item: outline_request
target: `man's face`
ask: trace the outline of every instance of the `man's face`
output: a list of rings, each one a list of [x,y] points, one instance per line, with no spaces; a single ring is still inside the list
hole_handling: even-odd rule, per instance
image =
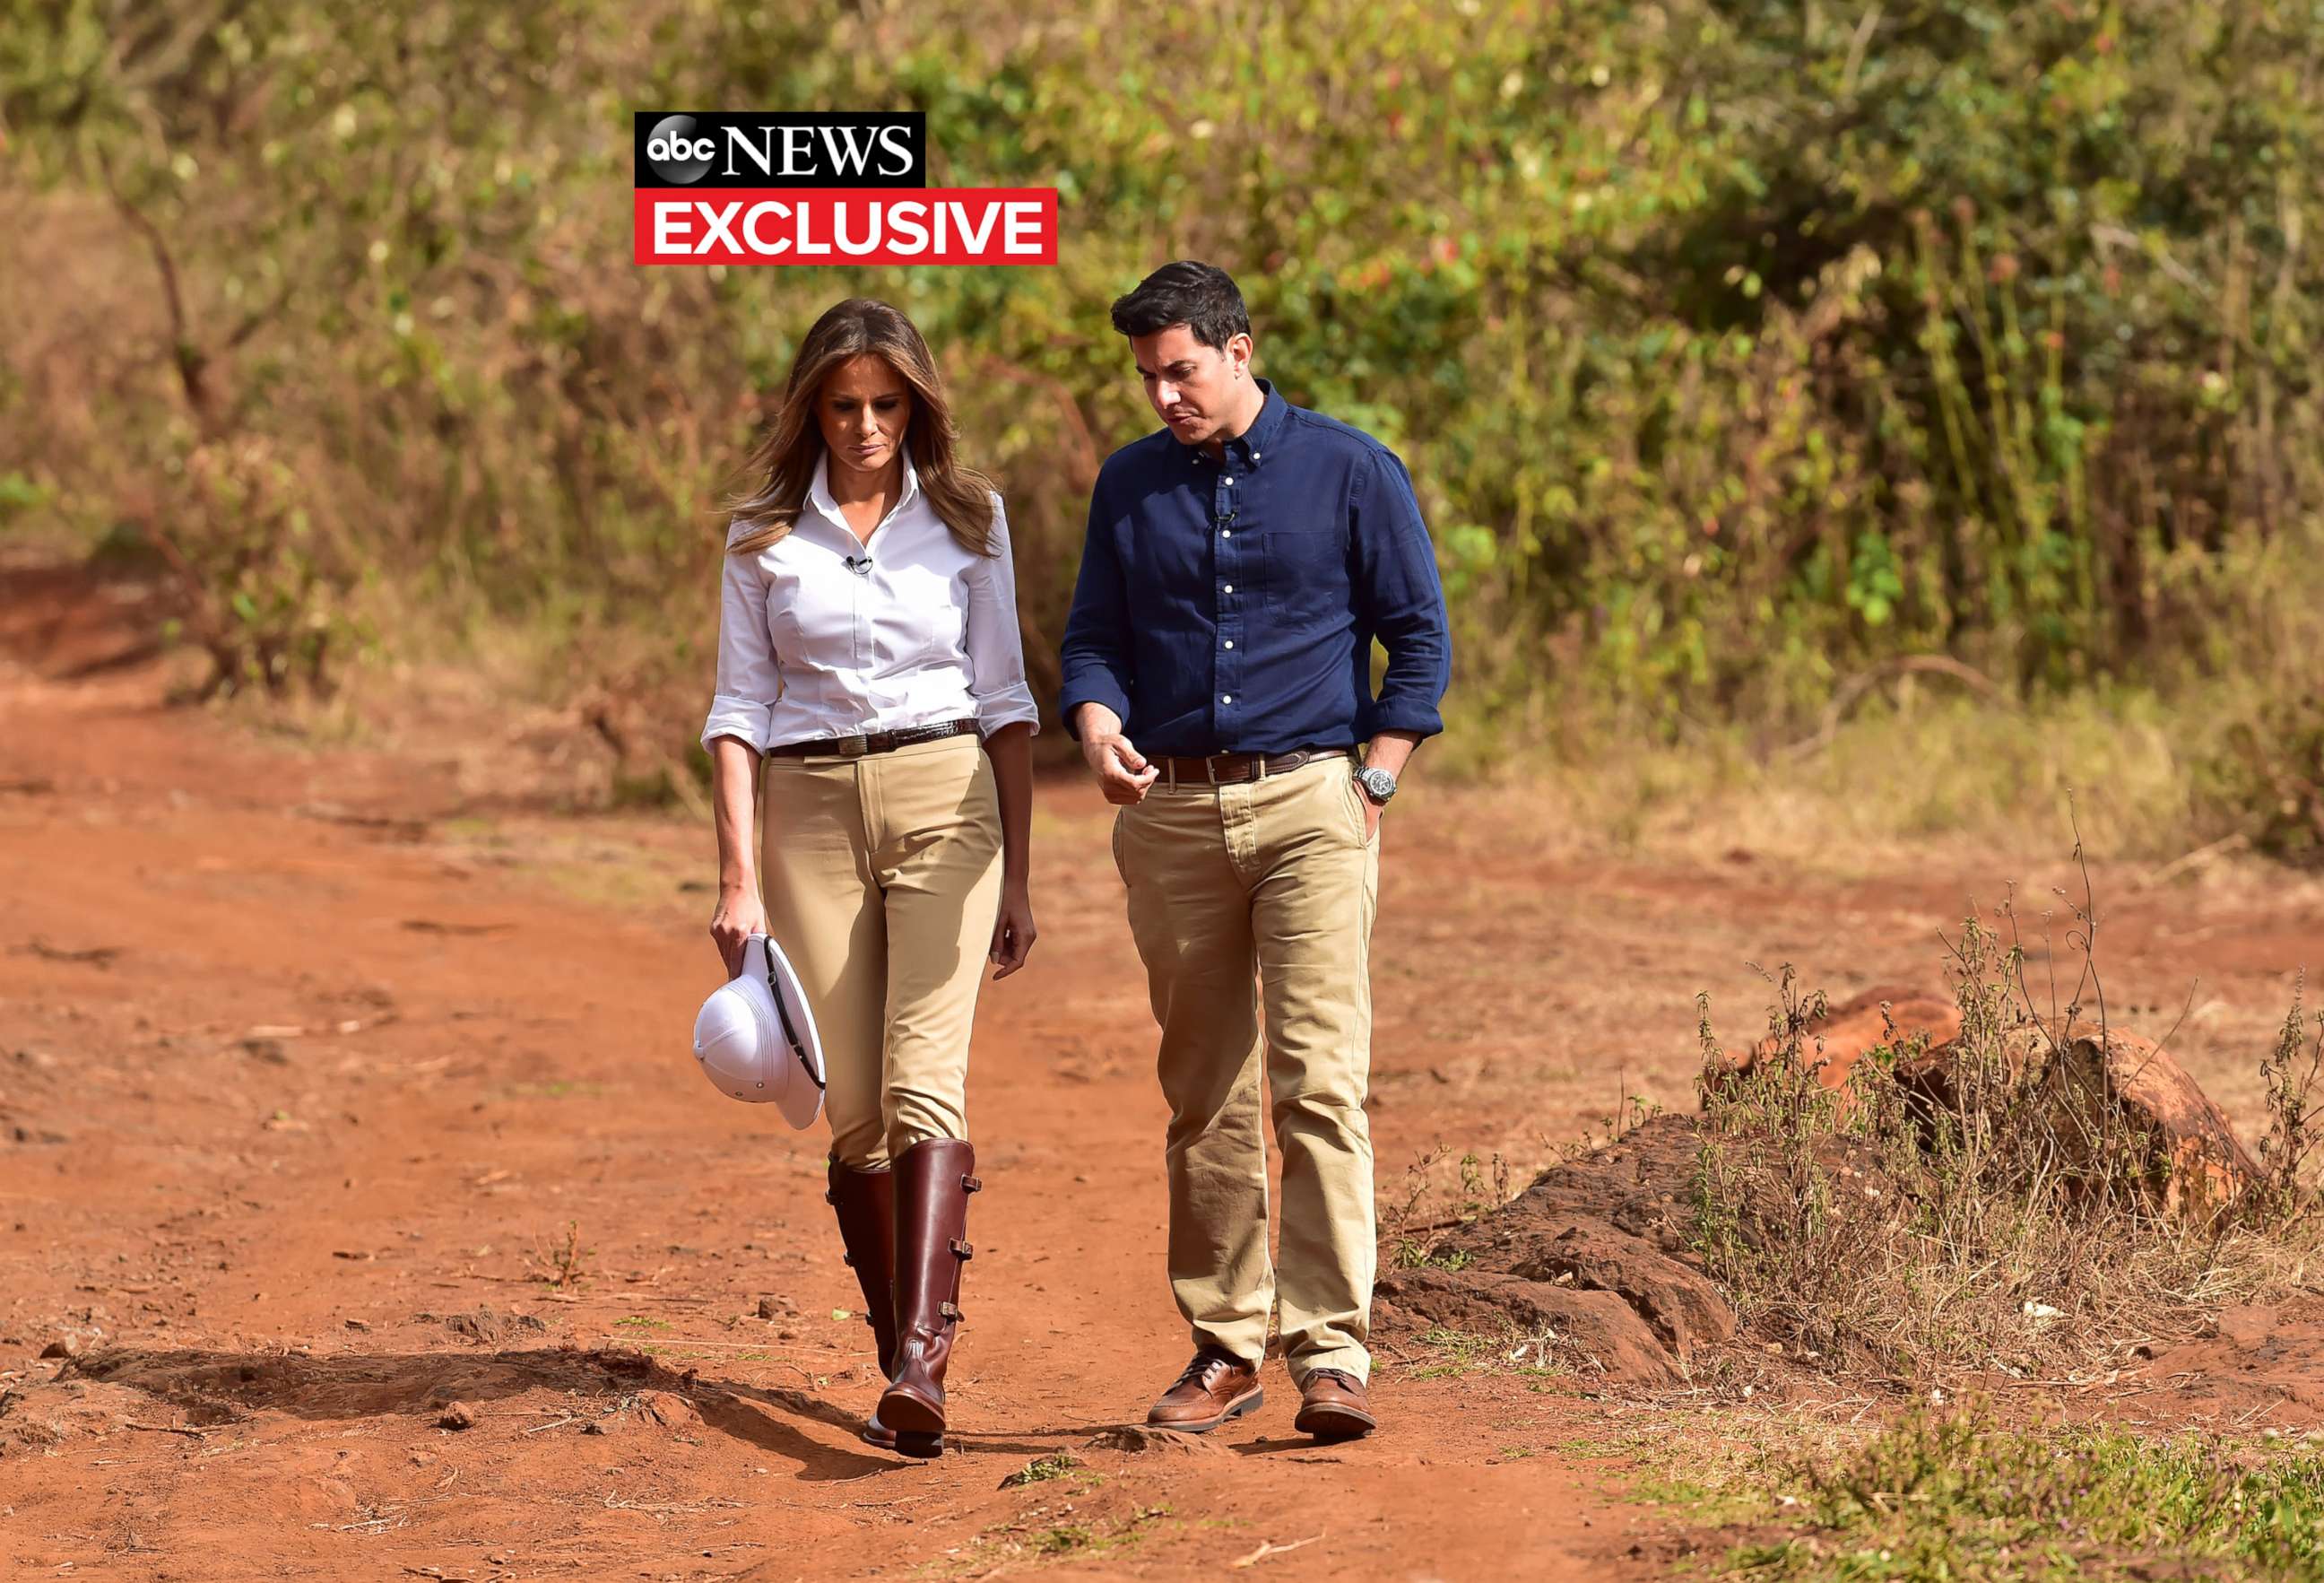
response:
[[[1225,351],[1201,344],[1188,326],[1178,323],[1149,336],[1130,337],[1130,346],[1148,403],[1180,443],[1191,446],[1211,442],[1221,435],[1224,424],[1238,412],[1244,396],[1251,344],[1250,336],[1240,334],[1231,337]]]

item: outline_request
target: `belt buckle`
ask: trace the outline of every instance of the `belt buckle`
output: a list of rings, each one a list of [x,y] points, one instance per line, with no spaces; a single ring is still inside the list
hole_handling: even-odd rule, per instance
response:
[[[835,750],[842,759],[853,760],[863,756],[868,750],[868,738],[862,734],[836,738],[834,745]]]

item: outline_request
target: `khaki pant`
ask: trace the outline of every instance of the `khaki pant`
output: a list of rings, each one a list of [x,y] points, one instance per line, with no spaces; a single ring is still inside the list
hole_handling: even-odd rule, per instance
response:
[[[1371,1014],[1367,954],[1377,900],[1378,840],[1366,842],[1361,797],[1346,758],[1328,758],[1262,781],[1237,785],[1157,782],[1142,802],[1120,810],[1114,848],[1161,1038],[1158,1074],[1172,1113],[1167,1138],[1169,1280],[1195,1338],[1255,1362],[1264,1355],[1270,1313],[1279,1295],[1281,1344],[1296,1379],[1325,1366],[1368,1379],[1367,1336],[1376,1259],[1372,1152],[1365,1113]],[[1263,1106],[1270,1107],[1282,1164],[1280,1259],[1270,1264]]]
[[[800,974],[825,1056],[825,1105],[836,1159],[852,1167],[876,1167],[927,1138],[965,1139],[964,1086],[971,1030],[981,971],[988,957],[1000,902],[1001,833],[992,769],[975,736],[963,736],[851,760],[835,756],[767,759],[763,764],[761,875],[770,930]]]

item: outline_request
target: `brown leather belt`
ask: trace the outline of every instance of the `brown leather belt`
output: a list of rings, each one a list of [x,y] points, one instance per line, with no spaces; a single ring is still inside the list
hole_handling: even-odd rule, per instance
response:
[[[1353,748],[1306,748],[1278,754],[1230,754],[1202,757],[1157,757],[1149,762],[1160,772],[1160,782],[1175,788],[1181,783],[1225,785],[1248,782],[1290,772],[1319,759],[1353,757]]]
[[[978,732],[978,723],[973,718],[962,718],[933,725],[865,735],[817,738],[770,745],[766,751],[766,757],[836,756],[849,760],[889,752],[903,747]]]

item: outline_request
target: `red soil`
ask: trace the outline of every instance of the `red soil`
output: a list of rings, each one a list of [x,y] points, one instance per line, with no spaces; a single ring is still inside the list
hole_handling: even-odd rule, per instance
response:
[[[970,1091],[982,1178],[954,1394],[962,1449],[928,1466],[872,1452],[851,1431],[876,1393],[868,1335],[820,1193],[822,1139],[719,1098],[691,1068],[684,1030],[717,971],[707,939],[707,832],[662,817],[562,816],[512,791],[523,761],[564,748],[512,745],[489,714],[366,748],[317,749],[161,702],[161,674],[112,594],[66,574],[0,570],[0,1573],[118,1578],[968,1578],[1038,1567],[1071,1576],[1421,1578],[1631,1576],[1665,1564],[1665,1524],[1600,1487],[1623,1467],[1574,1454],[1609,1412],[1572,1381],[1454,1368],[1406,1331],[1382,1337],[1377,1438],[1323,1448],[1293,1434],[1290,1384],[1271,1363],[1264,1412],[1192,1445],[1119,1435],[1184,1362],[1162,1271],[1161,1105],[1150,1073],[1153,1035],[1093,794],[1069,779],[1041,789],[1035,893],[1044,934],[1028,972],[985,993]],[[1746,961],[1799,959],[1813,983],[1927,982],[1966,892],[1998,889],[1991,870],[1847,878],[1563,856],[1526,804],[1424,784],[1391,819],[1381,912],[1374,1116],[1384,1199],[1432,1143],[1509,1156],[1517,1185],[1629,1091],[1688,1105],[1696,987],[1747,1028],[1764,996]],[[2249,1131],[2250,1068],[2324,926],[2314,888],[2163,892],[2129,875],[2115,930],[2118,995],[2175,1009],[2194,970],[2206,1000],[2173,1048]],[[1067,1451],[1085,1466],[1070,1477],[997,1488],[1034,1458]],[[546,1283],[571,1227],[579,1278]]]

